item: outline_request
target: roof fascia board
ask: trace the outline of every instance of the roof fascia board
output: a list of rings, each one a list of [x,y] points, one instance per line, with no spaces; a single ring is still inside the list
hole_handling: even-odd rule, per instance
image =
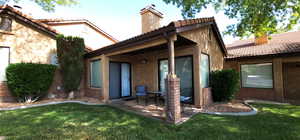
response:
[[[19,20],[22,21],[27,24],[30,25],[35,28],[44,32],[50,36],[50,37],[55,38],[56,38],[57,33],[50,31],[49,30],[34,22],[27,18],[22,16],[17,13],[10,11],[4,11],[0,13],[6,14],[10,16],[14,17]]]

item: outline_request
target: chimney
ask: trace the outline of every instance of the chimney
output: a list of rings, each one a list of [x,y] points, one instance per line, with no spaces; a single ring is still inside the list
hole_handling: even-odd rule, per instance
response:
[[[255,45],[260,45],[269,43],[268,42],[268,35],[263,35],[259,37],[255,37]]]
[[[160,28],[160,22],[163,17],[163,14],[155,9],[155,5],[153,4],[150,5],[145,7],[146,8],[141,9],[140,13],[141,17],[142,25],[142,33],[144,33],[155,30],[155,29]]]

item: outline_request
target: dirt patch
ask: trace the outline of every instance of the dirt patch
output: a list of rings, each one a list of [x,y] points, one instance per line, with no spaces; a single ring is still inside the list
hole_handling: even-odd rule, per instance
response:
[[[32,103],[21,103],[17,102],[9,103],[0,103],[0,108],[16,107],[29,105],[38,104],[42,104],[51,102],[66,101],[70,101],[72,100],[64,99],[44,99],[46,100],[42,100]],[[74,99],[71,101],[80,101],[90,103],[104,103],[99,100],[94,98],[90,98],[84,97],[79,99]]]
[[[249,106],[245,104],[241,101],[235,100],[237,101],[234,101],[226,103],[214,103],[208,106],[203,108],[203,111],[206,112],[235,112],[233,113],[242,112],[251,112],[252,110]]]

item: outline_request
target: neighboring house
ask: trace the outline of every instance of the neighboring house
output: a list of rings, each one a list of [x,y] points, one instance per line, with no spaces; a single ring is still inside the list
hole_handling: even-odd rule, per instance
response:
[[[50,58],[56,55],[55,51],[56,49],[56,43],[55,36],[58,34],[55,30],[46,25],[39,23],[33,21],[31,17],[25,15],[20,12],[9,6],[0,6],[0,19],[1,17],[0,26],[0,57],[1,55],[0,64],[0,101],[11,101],[12,99],[9,93],[5,83],[5,70],[9,63],[31,62],[36,63],[56,63]]]
[[[14,8],[7,5],[3,6],[0,6],[0,57],[1,55],[0,64],[0,102],[5,101],[12,101],[13,99],[10,95],[6,86],[5,81],[5,70],[9,63],[31,62],[35,63],[52,64],[57,64],[56,45],[56,34],[62,33],[43,23],[38,21]],[[55,78],[54,83],[59,83],[59,77],[57,73]],[[108,34],[104,32],[106,36],[103,35],[103,40],[107,39]],[[53,85],[52,89],[59,89],[61,88]],[[85,51],[92,51],[87,46]],[[97,28],[97,30],[101,30],[94,25],[93,28]],[[76,34],[76,31],[72,31],[72,33]],[[96,36],[101,34],[99,32]],[[91,31],[88,28],[87,31]],[[94,30],[93,32],[90,34],[94,34]],[[101,46],[97,47],[100,48]],[[98,44],[101,45],[101,43]]]
[[[60,33],[71,36],[78,36],[84,38],[84,39],[86,46],[87,46],[93,50],[116,43],[119,41],[98,27],[96,25],[85,19],[68,19],[70,20],[62,19],[36,19],[36,21],[41,22],[50,26],[55,29]]]
[[[241,99],[253,99],[270,100],[284,102],[300,102],[300,85],[299,87],[300,79],[300,31],[295,32],[289,32],[270,36],[270,39],[266,36],[257,39],[241,40],[227,46],[228,54],[224,68],[232,68],[240,72],[241,78],[241,89],[238,94],[237,97]]]
[[[163,15],[151,6],[141,9],[142,25],[142,34],[106,47],[90,52],[85,55],[86,59],[86,68],[85,95],[87,96],[100,98],[105,101],[135,96],[135,88],[138,84],[147,86],[148,91],[165,91],[165,79],[169,74],[173,79],[175,73],[180,80],[180,84],[174,80],[169,80],[169,88],[170,96],[179,96],[170,99],[176,99],[182,98],[189,99],[190,103],[200,107],[205,104],[205,89],[209,87],[209,72],[215,70],[219,70],[223,69],[223,61],[226,54],[226,50],[214,18],[204,18],[176,21],[172,22],[166,26],[160,27],[159,23]],[[180,107],[179,102],[170,100],[170,105],[176,108]],[[168,59],[171,63],[175,61],[175,67],[172,63],[168,64]],[[178,87],[180,85],[180,92]]]

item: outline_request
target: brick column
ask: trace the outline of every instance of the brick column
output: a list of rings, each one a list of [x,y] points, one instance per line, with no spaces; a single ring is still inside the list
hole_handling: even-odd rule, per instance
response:
[[[165,79],[166,85],[166,91],[167,89],[166,96],[166,103],[165,107],[166,119],[168,122],[175,123],[175,124],[181,121],[181,117],[180,100],[180,79],[173,75],[168,75],[167,79]]]

